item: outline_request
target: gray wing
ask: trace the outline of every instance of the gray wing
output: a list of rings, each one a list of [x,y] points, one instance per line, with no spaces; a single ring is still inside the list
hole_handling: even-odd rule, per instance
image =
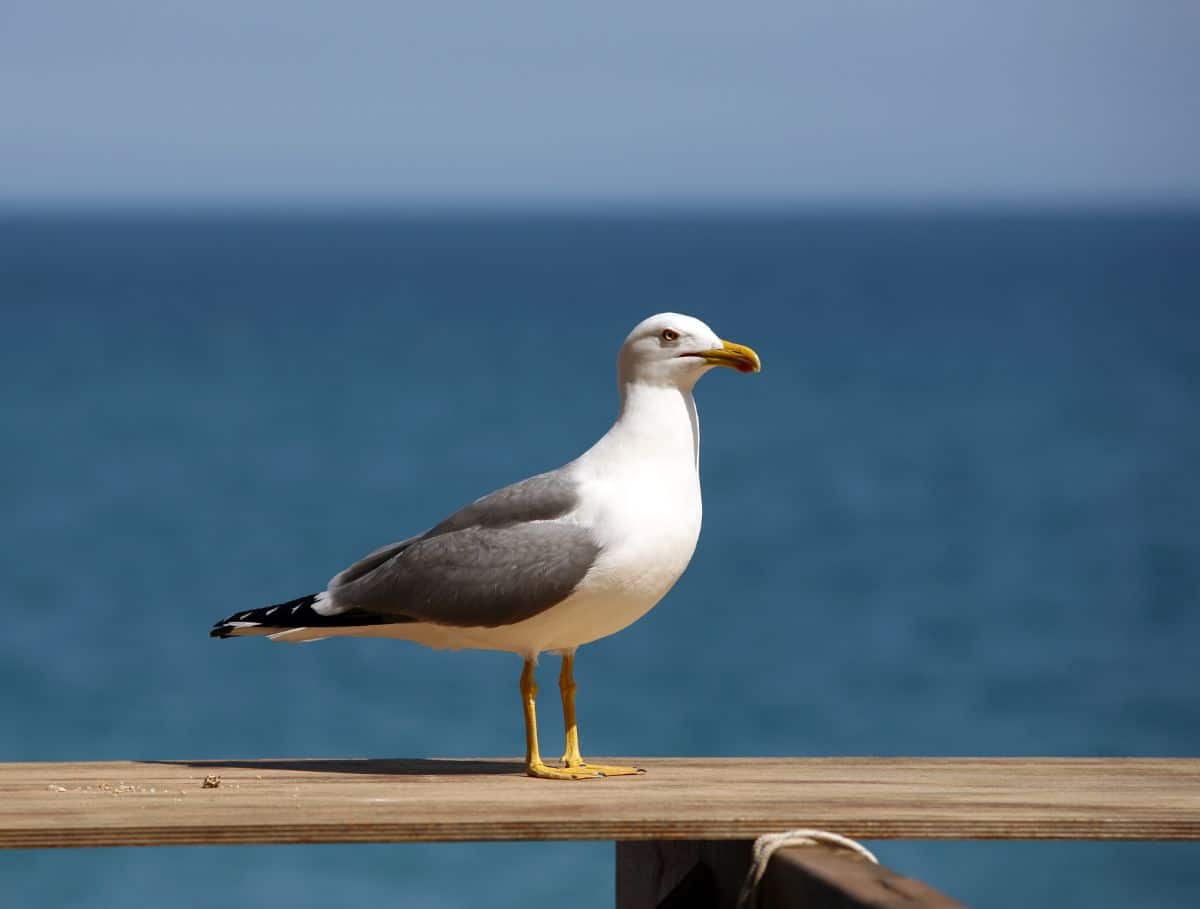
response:
[[[552,520],[571,512],[579,503],[577,488],[569,473],[569,467],[557,470],[535,476],[496,491],[479,499],[455,513],[429,531],[425,537],[472,527],[509,527],[526,522]]]
[[[579,503],[575,487],[564,471],[555,471],[504,488],[465,507],[423,535],[383,547],[335,577],[328,590],[338,605],[390,617],[398,621],[422,621],[458,627],[498,627],[530,618],[569,597],[594,562],[600,549],[586,528],[553,520],[570,512]]]
[[[405,540],[387,545],[376,550],[336,575],[329,585],[330,590],[349,584],[368,575],[421,538],[420,535]]]

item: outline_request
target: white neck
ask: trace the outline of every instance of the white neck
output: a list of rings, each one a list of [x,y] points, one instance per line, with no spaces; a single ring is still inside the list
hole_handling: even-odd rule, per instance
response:
[[[631,457],[648,462],[667,462],[676,469],[685,464],[694,474],[699,468],[699,420],[691,390],[669,385],[623,382],[621,386],[621,406],[617,420],[607,433],[582,458],[591,461],[615,461]]]

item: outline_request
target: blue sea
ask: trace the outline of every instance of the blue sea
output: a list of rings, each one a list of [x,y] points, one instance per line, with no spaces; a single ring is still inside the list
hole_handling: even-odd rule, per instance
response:
[[[303,647],[208,639],[208,625],[231,612],[309,593],[365,551],[421,530],[483,492],[574,458],[615,416],[614,352],[633,324],[658,310],[689,312],[762,354],[763,374],[712,373],[699,385],[706,522],[693,565],[669,596],[638,625],[580,651],[578,670],[584,751],[636,755],[1200,755],[1200,214],[982,214],[417,216],[333,215],[10,216],[0,221],[0,360],[2,364],[0,760],[516,755],[522,748],[516,659],[504,653],[437,653],[394,641],[332,641]],[[612,845],[606,843],[174,848],[0,852],[0,903],[16,907],[231,907],[612,905]],[[977,907],[1193,906],[1200,902],[1200,844],[879,843],[882,860]],[[560,739],[555,708],[543,708],[545,750]]]

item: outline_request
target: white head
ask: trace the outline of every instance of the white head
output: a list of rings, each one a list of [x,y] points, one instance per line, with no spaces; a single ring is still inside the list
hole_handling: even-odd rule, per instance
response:
[[[728,366],[743,372],[757,372],[762,368],[757,354],[749,347],[722,340],[704,322],[689,316],[672,313],[662,313],[647,318],[636,326],[623,343],[618,356],[618,377],[621,384],[648,384],[690,389],[702,375],[715,366]]]

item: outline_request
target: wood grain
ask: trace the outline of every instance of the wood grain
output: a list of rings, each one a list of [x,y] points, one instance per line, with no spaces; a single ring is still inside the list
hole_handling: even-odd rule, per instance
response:
[[[571,783],[528,779],[515,760],[299,760],[0,764],[0,847],[37,847],[273,843],[543,840],[747,839],[771,831],[813,826],[864,839],[1200,839],[1200,759],[873,758],[635,759],[646,775]],[[221,777],[217,788],[202,788],[207,776]]]
[[[758,909],[931,909],[966,909],[961,903],[923,883],[903,876],[852,853],[820,847],[792,847],[779,850],[772,857],[758,888]]]

